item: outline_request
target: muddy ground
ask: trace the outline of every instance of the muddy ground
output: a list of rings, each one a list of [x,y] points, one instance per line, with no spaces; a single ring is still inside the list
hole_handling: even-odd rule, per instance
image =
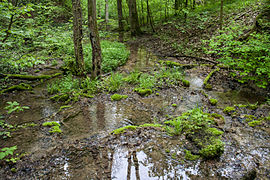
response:
[[[71,106],[58,113],[61,104],[50,102],[46,87],[51,80],[37,83],[33,91],[13,92],[5,95],[1,95],[0,112],[5,115],[4,107],[8,101],[16,101],[23,105],[27,105],[31,109],[5,117],[7,123],[13,124],[36,123],[38,126],[21,128],[11,133],[12,137],[1,141],[1,147],[18,146],[18,153],[28,153],[15,163],[1,163],[0,179],[270,179],[270,121],[265,120],[258,126],[250,127],[246,121],[245,115],[253,115],[258,118],[269,116],[269,105],[265,104],[267,92],[253,88],[249,85],[241,85],[230,77],[227,69],[222,69],[210,79],[210,83],[213,87],[211,91],[203,89],[203,82],[206,76],[215,68],[214,63],[209,66],[202,65],[208,63],[189,58],[176,58],[160,55],[164,50],[159,50],[163,45],[155,39],[150,40],[150,36],[144,36],[134,41],[129,42],[131,53],[130,58],[125,66],[119,68],[118,71],[128,73],[136,69],[147,72],[157,69],[159,60],[168,60],[188,64],[198,64],[197,68],[185,69],[185,79],[190,80],[190,87],[178,86],[161,88],[151,95],[144,97],[137,94],[129,87],[123,88],[118,94],[127,94],[129,98],[119,101],[111,101],[109,93],[101,93],[92,98],[82,98]],[[224,116],[225,121],[218,124],[218,128],[224,132],[222,139],[225,144],[225,150],[221,157],[214,159],[201,159],[190,161],[185,159],[185,149],[192,150],[185,136],[168,136],[162,129],[149,127],[141,128],[118,135],[110,134],[112,130],[128,125],[140,125],[146,123],[163,123],[169,117],[175,117],[195,107],[201,107],[209,113],[218,113]],[[54,121],[61,122],[62,134],[53,134],[48,132],[50,128],[41,126],[45,121]],[[235,114],[226,114],[222,112],[225,107],[240,104],[247,105],[258,102],[258,106],[255,110],[247,107],[237,107]],[[218,100],[217,106],[209,105],[209,98],[214,98]],[[56,73],[53,69],[47,73]]]

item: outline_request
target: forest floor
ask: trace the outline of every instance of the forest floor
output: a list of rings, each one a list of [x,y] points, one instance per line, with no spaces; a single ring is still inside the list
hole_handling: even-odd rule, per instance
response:
[[[35,82],[33,91],[16,91],[12,93],[1,95],[0,112],[5,115],[4,107],[8,101],[16,101],[29,106],[30,110],[7,115],[6,121],[11,124],[19,124],[12,133],[12,138],[0,140],[1,144],[7,147],[18,144],[19,154],[26,153],[15,163],[5,163],[0,166],[1,179],[137,179],[261,179],[269,179],[270,170],[270,125],[269,116],[270,108],[266,101],[267,92],[263,90],[252,87],[248,84],[240,84],[229,75],[229,70],[218,66],[214,59],[200,53],[200,39],[204,36],[194,35],[186,30],[187,36],[183,36],[178,30],[164,24],[155,35],[146,34],[133,40],[126,41],[131,53],[128,61],[125,65],[118,68],[117,72],[128,74],[135,70],[150,74],[160,72],[161,62],[175,62],[191,66],[182,70],[184,78],[191,83],[187,88],[181,82],[177,85],[161,86],[147,96],[142,96],[134,92],[134,86],[126,85],[116,92],[129,97],[120,101],[112,101],[110,96],[115,93],[103,92],[99,93],[92,98],[80,97],[79,101],[71,104],[62,109],[64,104],[52,102],[49,98],[50,96],[47,91],[47,85],[55,79]],[[125,126],[139,126],[146,123],[153,124],[164,124],[165,121],[179,116],[183,113],[198,107],[211,114],[216,113],[222,115],[215,118],[215,128],[225,133],[220,137],[224,143],[224,153],[218,158],[207,159],[201,158],[190,160],[187,156],[187,149],[197,156],[199,148],[185,135],[169,136],[164,129],[157,127],[138,127],[117,135],[110,133],[115,129]],[[49,128],[41,125],[48,121],[55,121],[61,124],[62,133],[58,134],[49,133]],[[54,74],[59,72],[60,63],[56,66],[43,65],[39,74]],[[186,43],[187,39],[193,46],[192,52],[186,53],[176,48],[174,44]],[[221,68],[211,76],[208,82],[213,88],[205,89],[204,81],[210,73],[217,68]],[[233,112],[224,112],[225,107],[234,107]],[[212,98],[219,102],[214,106],[208,101]],[[258,122],[253,127],[249,122]],[[32,128],[31,123],[36,123]]]

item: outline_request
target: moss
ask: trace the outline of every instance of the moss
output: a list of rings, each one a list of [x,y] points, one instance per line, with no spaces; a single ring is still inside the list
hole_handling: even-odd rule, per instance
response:
[[[133,90],[139,94],[139,95],[143,96],[147,96],[151,94],[152,94],[152,90],[150,89],[149,89],[136,88]]]
[[[177,159],[177,154],[176,153],[172,153],[171,157],[174,159]]]
[[[199,159],[200,156],[198,155],[193,155],[190,151],[186,150],[185,151],[185,159],[188,160],[193,161]]]
[[[52,97],[49,98],[53,101],[58,101],[56,102],[60,101],[64,102],[69,100],[70,97],[69,94],[58,94],[60,95],[56,95]]]
[[[210,104],[214,106],[218,103],[218,100],[214,99],[209,99]]]
[[[244,115],[244,118],[246,118],[246,121],[249,122],[255,120],[257,118],[253,115]]]
[[[236,110],[235,107],[231,107],[230,106],[226,107],[223,111],[223,112],[228,114],[231,113],[231,112]]]
[[[130,125],[128,126],[122,127],[117,129],[113,131],[112,130],[112,134],[119,135],[117,134],[122,134],[123,133],[127,131],[125,130],[136,130],[137,126]]]
[[[170,153],[170,149],[165,149],[166,154],[167,153]]]
[[[34,80],[49,79],[55,77],[56,77],[62,74],[63,73],[55,73],[57,74],[49,75],[40,75],[38,76],[28,75],[14,74],[10,74],[4,75],[8,78],[15,79],[19,79],[32,81]]]
[[[208,132],[215,136],[219,136],[223,134],[224,132],[219,130],[215,128],[208,128],[207,131]]]
[[[219,157],[224,151],[224,143],[219,139],[215,139],[215,141],[209,145],[203,148],[199,151],[199,153],[203,158],[207,159],[211,159],[217,157]]]
[[[172,107],[177,107],[177,104],[172,104]]]
[[[17,171],[17,169],[15,168],[11,168],[11,172],[14,173],[18,172]]]
[[[8,88],[1,91],[0,90],[0,94],[2,94],[8,92],[15,91],[16,90],[20,91],[25,90],[32,90],[32,86],[28,84],[24,83],[20,83],[19,85],[14,85]]]
[[[161,94],[157,93],[156,92],[156,96],[159,96]]]
[[[210,114],[212,117],[222,119],[224,120],[225,119],[222,115],[215,113]]]
[[[205,78],[203,83],[205,88],[206,89],[211,90],[212,88],[212,86],[208,83],[209,79],[213,76],[214,73],[219,71],[220,69],[221,68],[217,68],[215,69],[208,74],[206,78]]]
[[[201,93],[207,98],[210,96],[203,90],[201,90]]]
[[[60,126],[60,124],[59,123],[54,121],[49,121],[51,122],[45,122],[41,125],[44,126]]]
[[[213,89],[212,85],[207,83],[204,87],[204,88],[208,90],[212,90]]]
[[[52,126],[50,131],[48,132],[53,133],[62,133],[62,131],[59,126]]]
[[[59,112],[60,112],[64,109],[72,107],[71,105],[63,105],[65,106],[61,106],[58,111]]]
[[[95,96],[91,95],[84,93],[79,93],[79,95],[87,98],[93,98]]]
[[[160,124],[151,124],[147,123],[145,124],[138,126],[140,127],[164,127]]]
[[[182,82],[185,87],[189,87],[190,86],[190,82],[187,80],[183,79]]]
[[[255,120],[250,122],[247,124],[251,127],[254,127],[260,125],[261,125],[262,122],[257,120]]]
[[[258,103],[254,103],[256,104],[248,104],[248,106],[246,106],[250,109],[255,110],[258,108]]]
[[[115,94],[111,96],[111,100],[114,101],[120,101],[120,100],[128,98],[128,96],[127,95],[123,95]]]

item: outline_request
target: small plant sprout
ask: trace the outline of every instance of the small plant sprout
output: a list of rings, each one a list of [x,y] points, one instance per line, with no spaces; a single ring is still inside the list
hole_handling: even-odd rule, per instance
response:
[[[20,104],[18,102],[14,101],[12,102],[7,102],[8,106],[5,107],[6,110],[8,110],[8,114],[11,114],[13,112],[17,112],[24,111],[24,109],[29,109],[29,107],[27,106],[20,106]]]

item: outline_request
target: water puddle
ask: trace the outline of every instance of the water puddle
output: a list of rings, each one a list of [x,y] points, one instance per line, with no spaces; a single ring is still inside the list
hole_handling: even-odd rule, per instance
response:
[[[173,160],[168,161],[162,157],[151,157],[146,154],[143,150],[135,151],[131,151],[124,148],[120,148],[114,151],[113,160],[112,170],[111,174],[112,179],[118,180],[123,179],[147,179],[151,180],[164,179],[175,179],[177,176],[177,179],[190,179],[189,176],[192,175],[198,175],[198,164],[194,166],[188,167],[188,168],[183,165],[179,164],[173,162]]]

